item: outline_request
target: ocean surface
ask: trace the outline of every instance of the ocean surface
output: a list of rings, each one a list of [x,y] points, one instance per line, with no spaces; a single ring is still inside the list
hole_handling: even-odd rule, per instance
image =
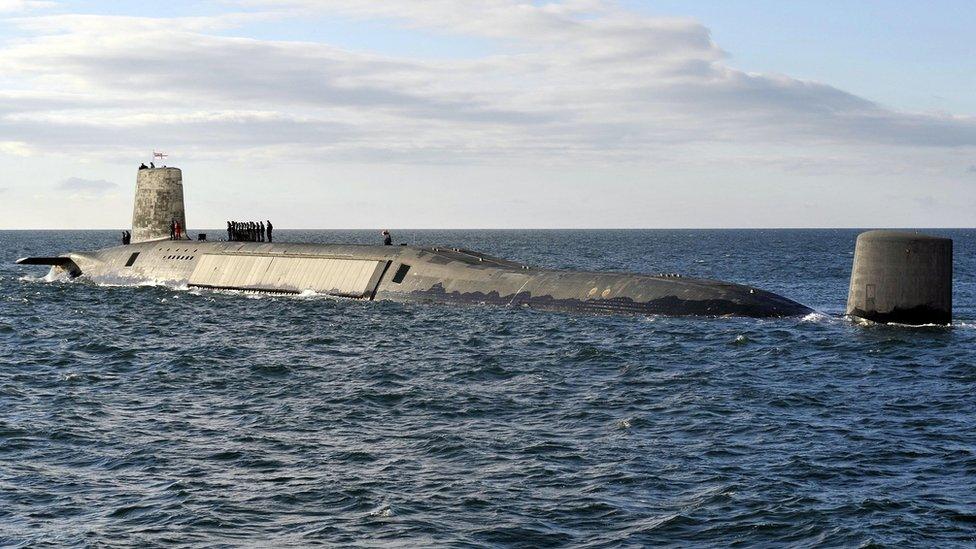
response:
[[[931,230],[955,239],[954,326],[913,328],[858,324],[842,318],[857,230],[398,231],[395,241],[465,247],[539,266],[677,273],[747,283],[785,295],[822,312],[802,318],[774,319],[596,317],[499,308],[373,303],[316,296],[287,297],[152,287],[98,287],[86,282],[45,279],[46,269],[12,265],[17,257],[114,246],[118,231],[0,231],[0,546],[246,546],[639,547],[643,546],[972,547],[976,542],[976,230]],[[276,231],[276,239],[318,242],[380,242],[376,231]]]

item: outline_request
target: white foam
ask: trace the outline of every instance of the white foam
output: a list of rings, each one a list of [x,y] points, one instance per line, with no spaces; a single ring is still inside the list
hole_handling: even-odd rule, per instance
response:
[[[392,508],[388,506],[385,506],[370,512],[370,516],[387,518],[396,515]]]
[[[952,326],[950,325],[948,326],[943,324],[927,323],[928,324],[913,325],[897,323],[888,323],[887,326],[892,326],[900,328],[907,328],[911,329],[918,328],[948,328]]]
[[[864,326],[869,326],[876,325],[877,323],[868,319],[863,318],[849,315],[845,315],[841,318],[850,323],[859,325]]]
[[[843,318],[854,324],[857,324],[863,326],[881,326],[898,328],[903,329],[925,329],[938,328],[947,329],[953,327],[961,326],[965,327],[964,324],[953,323],[949,325],[930,323],[916,325],[897,323],[880,323],[864,318],[846,315]]]
[[[185,282],[181,283],[168,280],[151,279],[149,280],[142,280],[131,282],[110,282],[103,280],[95,281],[94,284],[99,287],[107,287],[111,288],[124,287],[158,287],[165,288],[176,291],[186,291],[190,289]],[[83,276],[75,280],[88,279]]]
[[[49,270],[43,277],[39,277],[30,275],[25,275],[18,277],[18,280],[26,282],[39,282],[43,283],[60,282],[69,282],[73,280],[66,271],[57,268],[52,266]]]
[[[162,287],[177,291],[185,291],[189,289],[185,282],[180,283],[172,281],[154,279],[139,282],[134,286],[145,287]]]
[[[837,318],[818,311],[815,311],[804,316],[800,320],[801,322],[810,323],[817,323],[817,324],[829,322]]]

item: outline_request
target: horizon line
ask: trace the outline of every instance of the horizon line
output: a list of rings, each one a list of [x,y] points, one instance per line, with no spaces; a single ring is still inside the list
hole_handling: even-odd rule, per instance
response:
[[[976,227],[948,226],[940,227],[936,226],[922,227],[898,226],[863,226],[859,227],[851,226],[836,227],[826,226],[817,227],[811,226],[798,226],[794,227],[522,227],[487,227],[467,228],[445,227],[440,228],[424,227],[419,228],[391,227],[386,229],[392,231],[567,231],[571,230],[612,231],[678,230],[870,230],[874,229],[893,230],[976,230]],[[109,231],[130,230],[132,227],[119,227],[115,228],[0,228],[0,231],[13,232],[42,231]],[[274,231],[362,231],[383,230],[377,227],[360,228],[315,228],[295,227],[287,228],[275,227]],[[227,228],[213,228],[187,229],[193,232],[204,232],[208,231],[223,232]]]

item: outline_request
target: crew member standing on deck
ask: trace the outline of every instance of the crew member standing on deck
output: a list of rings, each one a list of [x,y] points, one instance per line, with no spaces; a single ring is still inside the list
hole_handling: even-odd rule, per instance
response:
[[[265,241],[266,230],[264,222],[259,222],[259,240],[263,242],[264,241]]]
[[[268,219],[266,225],[267,236],[267,240],[269,243],[272,242],[272,231],[273,227],[271,222]]]
[[[384,242],[383,240],[384,245],[392,245],[392,237],[389,231],[388,230],[384,230],[383,229],[382,234],[384,237]]]
[[[174,217],[172,220],[171,218],[170,231],[170,240],[175,240],[176,222],[175,218]]]

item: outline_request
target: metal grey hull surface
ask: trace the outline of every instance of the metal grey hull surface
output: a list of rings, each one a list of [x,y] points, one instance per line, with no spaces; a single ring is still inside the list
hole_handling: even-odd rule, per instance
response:
[[[812,309],[778,295],[746,286],[717,281],[669,275],[569,271],[538,269],[463,249],[402,246],[173,241],[166,240],[122,246],[52,258],[24,258],[18,263],[51,265],[74,276],[83,276],[101,284],[152,284],[284,293],[313,292],[330,295],[371,300],[499,305],[557,311],[608,314],[776,317],[808,314]]]

